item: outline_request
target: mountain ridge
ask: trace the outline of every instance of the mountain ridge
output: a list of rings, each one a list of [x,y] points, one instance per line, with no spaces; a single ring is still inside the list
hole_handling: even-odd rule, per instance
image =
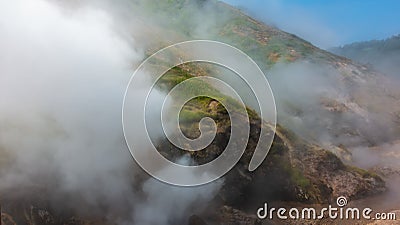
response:
[[[390,76],[399,77],[398,71],[398,67],[400,60],[400,34],[381,40],[375,40],[359,42],[348,44],[342,46],[329,49],[333,53],[340,55],[369,66]]]

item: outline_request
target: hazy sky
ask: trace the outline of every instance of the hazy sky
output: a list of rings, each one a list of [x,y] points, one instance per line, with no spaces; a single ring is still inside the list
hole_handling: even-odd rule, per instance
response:
[[[250,14],[270,24],[272,24],[288,32],[293,33],[307,40],[320,47],[325,48],[360,41],[375,39],[383,39],[400,33],[400,1],[394,0],[338,0],[332,1],[310,0],[224,0],[225,2],[245,9]]]

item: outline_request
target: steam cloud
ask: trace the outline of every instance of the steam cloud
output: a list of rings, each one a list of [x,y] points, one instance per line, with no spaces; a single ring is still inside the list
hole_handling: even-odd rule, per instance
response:
[[[32,1],[0,1],[0,48],[2,52],[0,56],[0,153],[2,158],[0,168],[0,193],[19,193],[25,196],[37,191],[46,193],[54,205],[61,203],[80,213],[103,213],[111,220],[120,224],[167,224],[179,220],[184,220],[192,204],[196,203],[197,207],[212,198],[221,185],[217,183],[194,189],[182,189],[165,185],[148,178],[143,184],[137,177],[143,178],[143,173],[134,163],[124,143],[121,121],[121,110],[124,91],[135,66],[144,58],[144,53],[149,43],[134,41],[131,37],[142,32],[143,24],[139,24],[132,15],[126,13],[131,6],[127,1],[121,2],[119,9],[107,1],[61,2],[57,4],[42,0]],[[156,220],[149,214],[154,211],[158,215]]]

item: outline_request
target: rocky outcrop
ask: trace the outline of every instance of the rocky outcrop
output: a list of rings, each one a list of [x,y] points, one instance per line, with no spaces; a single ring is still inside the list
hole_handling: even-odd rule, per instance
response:
[[[249,113],[251,129],[247,149],[239,162],[224,178],[224,185],[218,196],[227,204],[233,206],[254,205],[254,201],[263,204],[259,201],[291,201],[313,203],[323,203],[330,202],[340,196],[345,196],[351,199],[356,199],[385,191],[385,183],[379,176],[371,172],[345,165],[336,155],[315,144],[308,143],[292,132],[278,125],[272,147],[266,159],[258,169],[252,172],[247,171],[249,162],[257,145],[261,127],[261,121],[255,113]],[[161,142],[158,147],[163,155],[172,160],[177,160],[185,154],[190,154],[197,164],[203,164],[211,161],[224,151],[230,137],[230,123],[229,116],[223,107],[217,102],[211,99],[202,99],[197,101],[191,101],[184,107],[183,111],[188,110],[192,112],[206,112],[208,116],[214,119],[218,127],[216,137],[212,143],[205,150],[194,152],[185,152],[166,141]],[[184,134],[190,138],[195,138],[200,134],[197,125],[202,116],[192,120],[185,120],[181,125]],[[242,115],[234,115],[239,117]]]

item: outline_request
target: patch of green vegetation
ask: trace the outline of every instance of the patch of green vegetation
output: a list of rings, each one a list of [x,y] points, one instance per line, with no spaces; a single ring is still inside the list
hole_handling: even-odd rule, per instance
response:
[[[246,107],[246,110],[248,115],[250,119],[260,119],[260,118],[257,112],[254,110],[250,108]]]
[[[171,69],[170,69],[167,73],[163,75],[159,81],[158,80],[157,86],[161,89],[165,91],[169,91],[170,90],[178,84],[189,78],[194,77],[190,75],[190,74],[183,70],[179,67],[175,67]]]
[[[208,116],[212,116],[210,114],[199,110],[184,109],[182,110],[181,111],[179,117],[180,122],[183,123],[197,122],[203,118]]]
[[[285,172],[289,177],[290,182],[294,185],[300,187],[304,190],[308,190],[313,187],[311,187],[311,182],[308,178],[303,175],[304,174],[300,169],[295,167],[291,164],[289,159],[287,156],[287,152],[288,148],[286,147],[284,143],[279,137],[275,137],[274,141],[271,148],[270,152],[268,156],[270,160],[277,163],[276,166]]]
[[[280,161],[280,165],[283,170],[287,173],[292,184],[296,186],[300,187],[304,190],[310,189],[311,181],[303,175],[304,173],[298,168],[297,168],[290,164],[291,163],[287,160],[283,160],[281,157]]]
[[[243,27],[249,28],[254,30],[258,30],[259,28],[259,26],[255,23],[244,16],[237,16],[237,17],[231,20],[230,23],[232,25]]]
[[[312,51],[310,47],[302,42],[294,38],[288,38],[291,36],[279,36],[269,35],[267,31],[263,30],[260,26],[249,20],[244,18],[237,18],[237,19],[229,22],[225,27],[221,29],[221,41],[228,41],[241,49],[254,59],[261,66],[264,71],[270,68],[278,62],[291,62],[296,56],[290,51],[295,49],[297,56],[304,56],[308,54]],[[260,35],[265,35],[265,40],[260,41],[256,38],[260,38]]]
[[[306,189],[310,187],[311,181],[303,175],[303,174],[299,169],[295,168],[291,168],[291,170],[289,172],[291,176],[291,179],[294,183],[295,184],[303,189]]]
[[[358,173],[358,174],[362,175],[363,178],[367,178],[370,177],[374,178],[378,180],[382,180],[382,178],[377,174],[373,172],[366,170],[353,166],[351,166],[347,165],[346,168],[347,171],[352,172]]]
[[[220,102],[226,105],[232,106],[233,111],[240,112],[241,104],[235,99],[229,96],[223,94],[209,83],[201,80],[193,80],[182,87],[183,91],[182,95],[200,96],[193,99],[186,104],[189,105],[194,109],[205,112],[210,110],[209,107],[209,103],[214,99],[207,97],[210,96],[214,96],[216,101]],[[174,87],[180,83],[190,78],[195,77],[187,71],[179,67],[175,67],[166,72],[157,83],[156,87],[166,92],[168,92]],[[249,108],[245,108],[250,118],[258,119],[257,112]],[[183,117],[191,118],[195,118],[199,116],[193,116],[194,112],[189,114],[184,112]],[[226,111],[223,107],[219,107],[217,113],[221,113],[222,111]],[[207,96],[202,96],[206,92]],[[174,97],[178,98],[181,96],[176,96]],[[189,65],[190,66],[196,66],[194,65]]]

